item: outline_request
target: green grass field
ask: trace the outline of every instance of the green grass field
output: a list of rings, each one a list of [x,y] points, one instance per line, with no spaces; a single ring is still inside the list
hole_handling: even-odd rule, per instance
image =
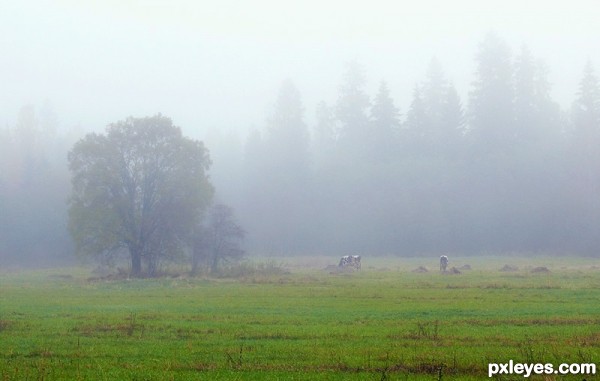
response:
[[[421,264],[434,270],[437,261],[429,259],[363,259],[363,271],[350,274],[331,274],[318,268],[327,261],[290,260],[288,274],[250,274],[236,279],[174,278],[130,280],[89,280],[90,272],[84,269],[62,269],[0,273],[0,379],[7,380],[210,380],[215,379],[270,380],[486,380],[489,362],[587,363],[600,361],[600,260],[542,258],[534,259],[502,258],[493,261],[465,258],[453,260],[452,265],[469,263],[472,268],[459,275],[443,275],[435,271],[416,273],[409,271]],[[584,375],[534,375],[531,380],[590,380],[598,376]],[[520,267],[515,273],[497,271],[506,262]],[[549,267],[550,273],[531,273],[531,268],[540,265]],[[498,379],[521,380],[522,375],[502,376]]]

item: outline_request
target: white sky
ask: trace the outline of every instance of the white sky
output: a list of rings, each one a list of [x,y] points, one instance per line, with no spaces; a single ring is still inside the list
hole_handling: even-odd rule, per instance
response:
[[[590,58],[600,73],[600,5],[595,1],[468,1],[464,0],[442,1],[259,1],[78,1],[74,0],[34,1],[0,0],[0,127],[14,125],[19,109],[25,104],[34,104],[39,108],[48,100],[58,115],[62,128],[80,124],[87,130],[99,130],[107,124],[131,116],[146,116],[160,112],[170,117],[188,133],[200,138],[210,130],[243,131],[250,126],[262,127],[283,79],[291,78],[301,91],[308,121],[312,120],[316,103],[323,99],[333,105],[346,61],[355,60],[366,66],[370,92],[372,96],[380,80],[386,80],[402,113],[406,112],[414,83],[423,80],[427,65],[434,55],[441,62],[447,77],[456,84],[465,106],[474,68],[474,57],[478,44],[490,29],[507,41],[515,54],[523,43],[549,66],[554,98],[566,109],[572,101],[586,60]]]

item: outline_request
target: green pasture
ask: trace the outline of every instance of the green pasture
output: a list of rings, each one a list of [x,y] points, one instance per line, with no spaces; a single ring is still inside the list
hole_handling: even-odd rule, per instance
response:
[[[335,258],[288,260],[286,272],[252,272],[238,274],[238,278],[215,278],[179,276],[156,279],[93,279],[89,269],[57,269],[34,271],[0,272],[0,380],[440,380],[486,380],[489,362],[589,363],[600,363],[600,262],[596,259],[525,258],[511,257],[498,259],[451,259],[451,267],[469,263],[472,269],[456,275],[443,275],[435,271],[436,259],[364,258],[361,272],[333,274],[321,269]],[[591,380],[596,375],[573,376],[530,376],[534,380]],[[497,271],[506,263],[518,265],[518,272]],[[431,271],[419,274],[410,271],[422,264]],[[536,266],[546,266],[550,272],[531,272]],[[500,380],[520,380],[524,377],[503,375]]]

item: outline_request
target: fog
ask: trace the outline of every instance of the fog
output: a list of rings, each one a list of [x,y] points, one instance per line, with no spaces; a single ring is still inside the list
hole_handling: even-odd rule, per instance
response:
[[[315,106],[321,100],[334,101],[345,62],[355,60],[367,67],[369,93],[373,93],[381,79],[388,81],[394,99],[403,110],[407,109],[415,82],[424,76],[428,61],[435,56],[441,62],[447,77],[455,83],[463,99],[468,93],[474,70],[473,59],[479,41],[490,30],[496,31],[515,51],[525,44],[549,65],[553,96],[562,106],[570,106],[582,68],[588,58],[598,62],[598,31],[594,1],[575,1],[566,6],[540,1],[517,2],[438,1],[396,2],[375,1],[369,4],[335,1],[325,2],[311,1],[295,4],[273,1],[244,2],[238,1],[205,2],[115,1],[84,3],[73,1],[3,2],[0,18],[0,42],[4,58],[0,64],[1,96],[0,125],[14,125],[20,106],[50,101],[64,128],[80,124],[87,130],[96,130],[127,115],[146,115],[159,112],[170,116],[189,133],[201,137],[212,129],[242,131],[253,125],[262,126],[281,81],[290,77],[300,89],[309,119]]]
[[[443,1],[349,3],[345,2],[207,1],[110,1],[89,3],[73,1],[25,1],[0,4],[0,151],[0,265],[34,259],[38,263],[71,260],[73,250],[66,228],[66,203],[70,190],[66,156],[73,143],[85,135],[129,116],[167,115],[188,136],[204,141],[214,162],[209,172],[216,191],[216,200],[232,206],[247,233],[248,252],[271,255],[360,253],[414,255],[444,252],[460,253],[505,252],[595,253],[600,209],[595,199],[599,185],[598,154],[594,148],[600,126],[596,70],[600,64],[600,32],[595,1],[574,1],[561,5],[539,1],[517,2]]]

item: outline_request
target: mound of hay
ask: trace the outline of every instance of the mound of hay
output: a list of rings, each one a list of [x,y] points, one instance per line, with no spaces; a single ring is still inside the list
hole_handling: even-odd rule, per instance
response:
[[[75,278],[72,275],[68,274],[51,274],[47,276],[48,279],[59,280],[71,280]]]
[[[547,267],[541,266],[540,267],[536,267],[531,270],[531,273],[549,273],[550,271]]]
[[[417,268],[412,270],[413,273],[427,273],[429,270],[426,268],[422,266],[420,266]]]
[[[338,270],[338,266],[336,265],[329,265],[322,270],[327,271],[329,272],[332,271],[336,271]]]
[[[330,275],[345,274],[349,274],[353,273],[358,270],[352,267],[342,267],[331,265],[324,269],[329,272]]]
[[[507,272],[511,272],[518,271],[519,269],[517,266],[505,264],[500,270],[500,271]]]
[[[461,274],[461,271],[455,267],[451,267],[450,269],[443,272],[444,274],[453,275]]]

